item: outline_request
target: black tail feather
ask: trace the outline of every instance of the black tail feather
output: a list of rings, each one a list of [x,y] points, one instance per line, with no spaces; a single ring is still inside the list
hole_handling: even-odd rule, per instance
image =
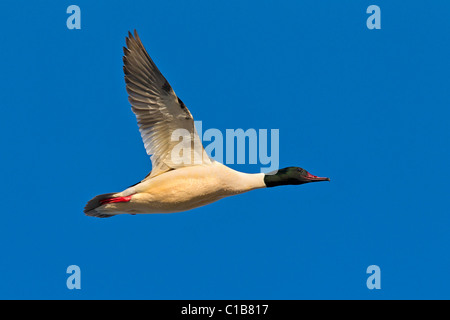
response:
[[[84,213],[88,216],[92,216],[102,218],[112,217],[113,215],[103,213],[96,210],[96,208],[100,207],[101,205],[100,201],[106,199],[111,198],[117,193],[106,193],[108,194],[104,194],[98,195],[89,201],[84,208]]]

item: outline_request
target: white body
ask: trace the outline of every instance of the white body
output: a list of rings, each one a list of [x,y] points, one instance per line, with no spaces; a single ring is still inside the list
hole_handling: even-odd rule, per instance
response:
[[[213,162],[212,164],[187,167],[169,171],[148,180],[142,182],[121,192],[114,195],[114,197],[120,197],[131,196],[130,202],[109,203],[94,209],[102,214],[114,215],[124,213],[132,214],[155,213],[169,213],[189,210],[198,207],[203,206],[229,196],[238,194],[260,188],[265,188],[263,173],[257,174],[247,174],[236,171],[218,162]]]

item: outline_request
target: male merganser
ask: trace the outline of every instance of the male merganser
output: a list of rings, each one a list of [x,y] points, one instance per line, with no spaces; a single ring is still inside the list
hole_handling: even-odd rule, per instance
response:
[[[275,174],[249,174],[236,171],[210,158],[204,150],[194,125],[194,120],[190,112],[158,69],[146,51],[136,31],[133,36],[129,31],[123,58],[126,87],[133,112],[135,113],[147,154],[151,155],[152,171],[139,183],[121,192],[98,195],[88,202],[84,209],[85,215],[103,218],[121,214],[168,213],[185,211],[211,203],[223,198],[256,189],[286,185],[297,185],[321,181],[330,181],[329,178],[315,176],[300,167],[290,167],[278,170]],[[172,158],[172,149],[180,142],[171,140],[173,130],[182,129],[189,135],[191,143],[191,162]]]

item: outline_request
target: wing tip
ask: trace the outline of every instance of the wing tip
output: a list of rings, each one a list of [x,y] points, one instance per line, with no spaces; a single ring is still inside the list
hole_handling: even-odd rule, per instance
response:
[[[139,43],[140,41],[141,43],[140,38],[136,29],[135,30],[134,28],[133,33],[129,30],[128,32],[128,36],[125,38],[128,40],[133,40]]]

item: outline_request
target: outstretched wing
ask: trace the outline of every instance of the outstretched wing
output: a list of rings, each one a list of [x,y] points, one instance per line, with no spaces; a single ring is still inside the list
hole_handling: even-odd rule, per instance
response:
[[[211,160],[204,150],[194,125],[194,119],[185,104],[178,98],[170,85],[158,69],[146,51],[136,31],[134,31],[134,36],[129,32],[126,42],[127,48],[124,47],[124,55],[123,59],[126,88],[129,95],[129,101],[136,116],[142,138],[148,155],[151,155],[152,167],[151,177],[158,175],[166,171],[183,167],[202,164],[210,164]]]

